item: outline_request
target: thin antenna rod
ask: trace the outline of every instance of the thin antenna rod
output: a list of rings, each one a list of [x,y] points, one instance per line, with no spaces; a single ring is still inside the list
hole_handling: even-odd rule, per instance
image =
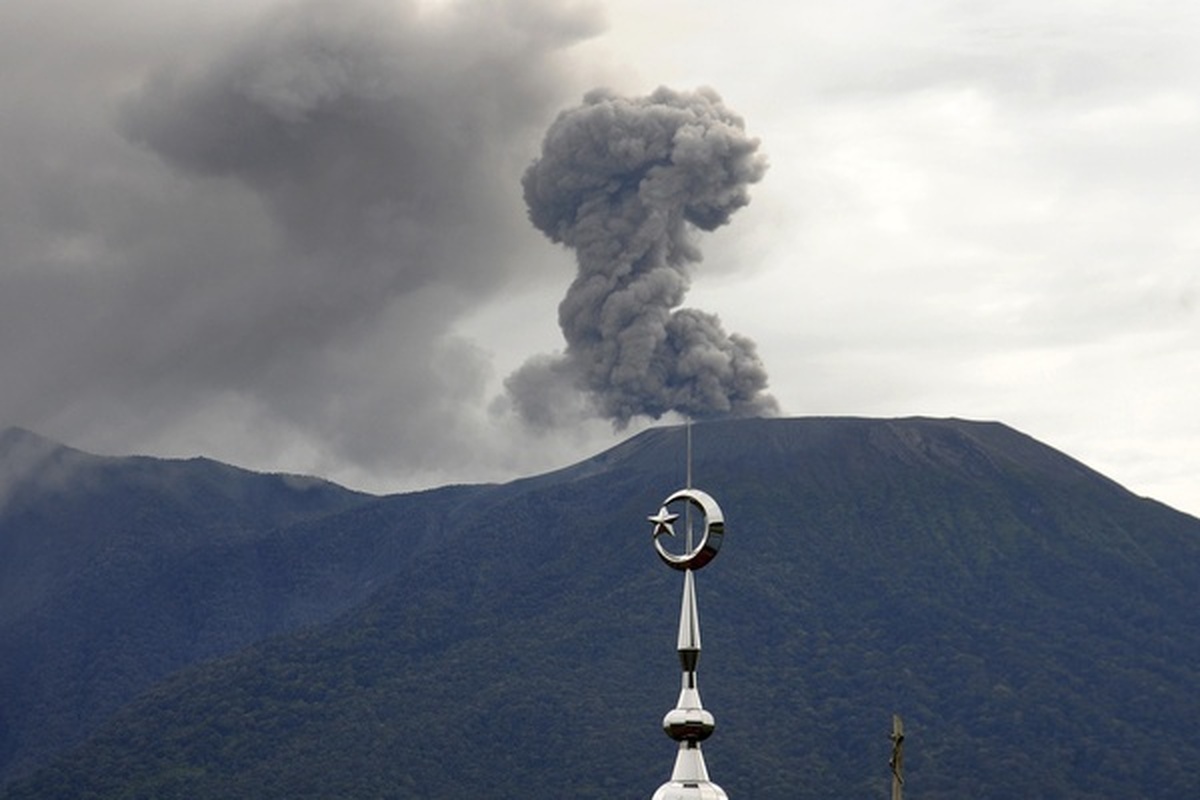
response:
[[[902,800],[904,780],[903,773],[903,748],[904,736],[902,718],[897,714],[893,714],[893,730],[890,738],[892,742],[892,750],[889,765],[892,775],[892,789],[891,796],[892,800]]]
[[[686,455],[687,459],[686,470],[687,479],[686,488],[690,490],[692,488],[692,424],[690,418],[686,422]]]
[[[693,488],[692,479],[692,423],[690,417],[686,422],[686,487],[689,491]],[[693,548],[693,532],[691,503],[687,503],[685,510],[685,522],[687,551],[691,552]]]

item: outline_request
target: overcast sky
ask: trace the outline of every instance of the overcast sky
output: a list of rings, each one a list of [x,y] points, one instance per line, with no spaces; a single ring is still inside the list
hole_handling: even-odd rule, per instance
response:
[[[685,220],[629,258],[672,277],[664,301],[704,312],[660,326],[670,342],[704,328],[703,362],[743,381],[716,403],[793,415],[942,416],[1000,420],[1076,457],[1135,491],[1200,515],[1200,12],[1194,3],[1117,0],[892,3],[887,0],[594,2],[274,2],[14,0],[0,4],[0,420],[84,449],[111,454],[204,455],[251,468],[319,474],[355,487],[384,491],[531,474],[585,457],[655,421],[630,409],[699,408],[693,399],[630,406],[596,375],[616,375],[575,315],[576,275],[594,273],[595,238],[527,208],[522,178],[536,159],[555,178],[574,127],[639,118],[660,85],[675,90],[672,109],[651,120],[704,119],[705,158],[729,157],[723,208],[639,209],[636,244],[652,220]],[[543,139],[561,111],[573,110],[554,137]],[[666,174],[662,186],[692,186],[693,180]]]

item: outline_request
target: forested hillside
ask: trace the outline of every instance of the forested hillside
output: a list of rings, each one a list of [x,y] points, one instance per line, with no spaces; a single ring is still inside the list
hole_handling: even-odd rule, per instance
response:
[[[694,426],[694,482],[722,503],[728,530],[720,556],[697,576],[704,649],[698,674],[706,706],[717,716],[717,732],[704,746],[713,779],[736,798],[886,797],[891,714],[905,717],[908,796],[926,798],[1190,797],[1200,793],[1200,596],[1200,521],[1130,493],[1078,462],[1002,425],[954,420],[810,418],[710,423]],[[279,524],[252,552],[199,548],[173,564],[172,586],[181,592],[222,571],[266,564],[294,608],[325,608],[294,629],[283,626],[214,658],[199,656],[115,711],[94,736],[1,791],[3,798],[98,797],[487,797],[556,798],[648,796],[669,774],[675,747],[657,727],[679,690],[674,638],[681,579],[654,556],[646,518],[685,478],[683,430],[651,430],[572,468],[501,486],[456,487],[388,498],[347,497]],[[107,652],[137,657],[146,640],[132,634]],[[217,624],[196,616],[192,632]]]

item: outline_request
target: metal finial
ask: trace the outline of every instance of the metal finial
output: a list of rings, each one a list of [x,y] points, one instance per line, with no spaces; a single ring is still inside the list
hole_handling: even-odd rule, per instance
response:
[[[715,557],[721,546],[724,534],[724,522],[721,510],[714,499],[703,491],[691,488],[677,491],[665,500],[657,514],[647,519],[654,524],[652,536],[656,550],[664,563],[677,570],[699,570]],[[704,527],[698,544],[693,544],[689,535],[685,552],[677,555],[665,550],[661,539],[663,535],[675,538],[676,534],[673,523],[679,518],[680,514],[671,512],[670,507],[678,502],[687,502],[689,515],[693,507],[704,513]],[[690,528],[690,516],[687,522]]]
[[[702,705],[697,683],[696,672],[701,646],[694,572],[709,563],[719,551],[724,533],[723,515],[715,500],[705,492],[691,488],[690,471],[690,432],[689,428],[689,473],[688,488],[678,491],[666,499],[657,514],[648,518],[654,526],[652,537],[659,556],[667,565],[684,573],[677,648],[682,672],[680,693],[675,707],[664,716],[662,726],[667,735],[680,744],[670,781],[658,788],[652,800],[728,800],[725,791],[710,780],[699,744],[715,730],[715,718]],[[676,555],[664,549],[661,536],[675,537],[674,523],[681,515],[671,511],[671,506],[680,502],[687,503],[688,513],[694,507],[704,514],[703,531],[698,544],[693,545],[689,532],[686,552]]]

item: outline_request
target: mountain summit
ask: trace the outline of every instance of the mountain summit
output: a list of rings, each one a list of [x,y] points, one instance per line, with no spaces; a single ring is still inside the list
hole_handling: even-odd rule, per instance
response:
[[[38,553],[87,547],[87,560],[37,561],[39,602],[3,606],[0,685],[7,699],[0,738],[10,780],[4,797],[561,797],[565,780],[576,797],[646,796],[669,775],[675,747],[657,727],[679,688],[674,641],[680,576],[658,563],[646,517],[686,481],[684,429],[658,427],[570,468],[502,485],[452,487],[375,499],[322,484],[316,501],[286,482],[206,462],[105,461],[106,481],[93,474],[51,500],[14,499],[0,515],[0,549],[36,539]],[[1083,464],[1001,424],[957,420],[805,418],[713,422],[693,426],[693,481],[722,504],[727,532],[719,559],[696,576],[705,647],[700,670],[705,702],[721,726],[705,750],[710,770],[732,798],[875,796],[887,790],[891,714],[906,720],[906,778],[914,797],[1195,796],[1200,789],[1200,744],[1194,695],[1200,674],[1200,521],[1132,494]],[[19,549],[0,590],[25,573]]]

